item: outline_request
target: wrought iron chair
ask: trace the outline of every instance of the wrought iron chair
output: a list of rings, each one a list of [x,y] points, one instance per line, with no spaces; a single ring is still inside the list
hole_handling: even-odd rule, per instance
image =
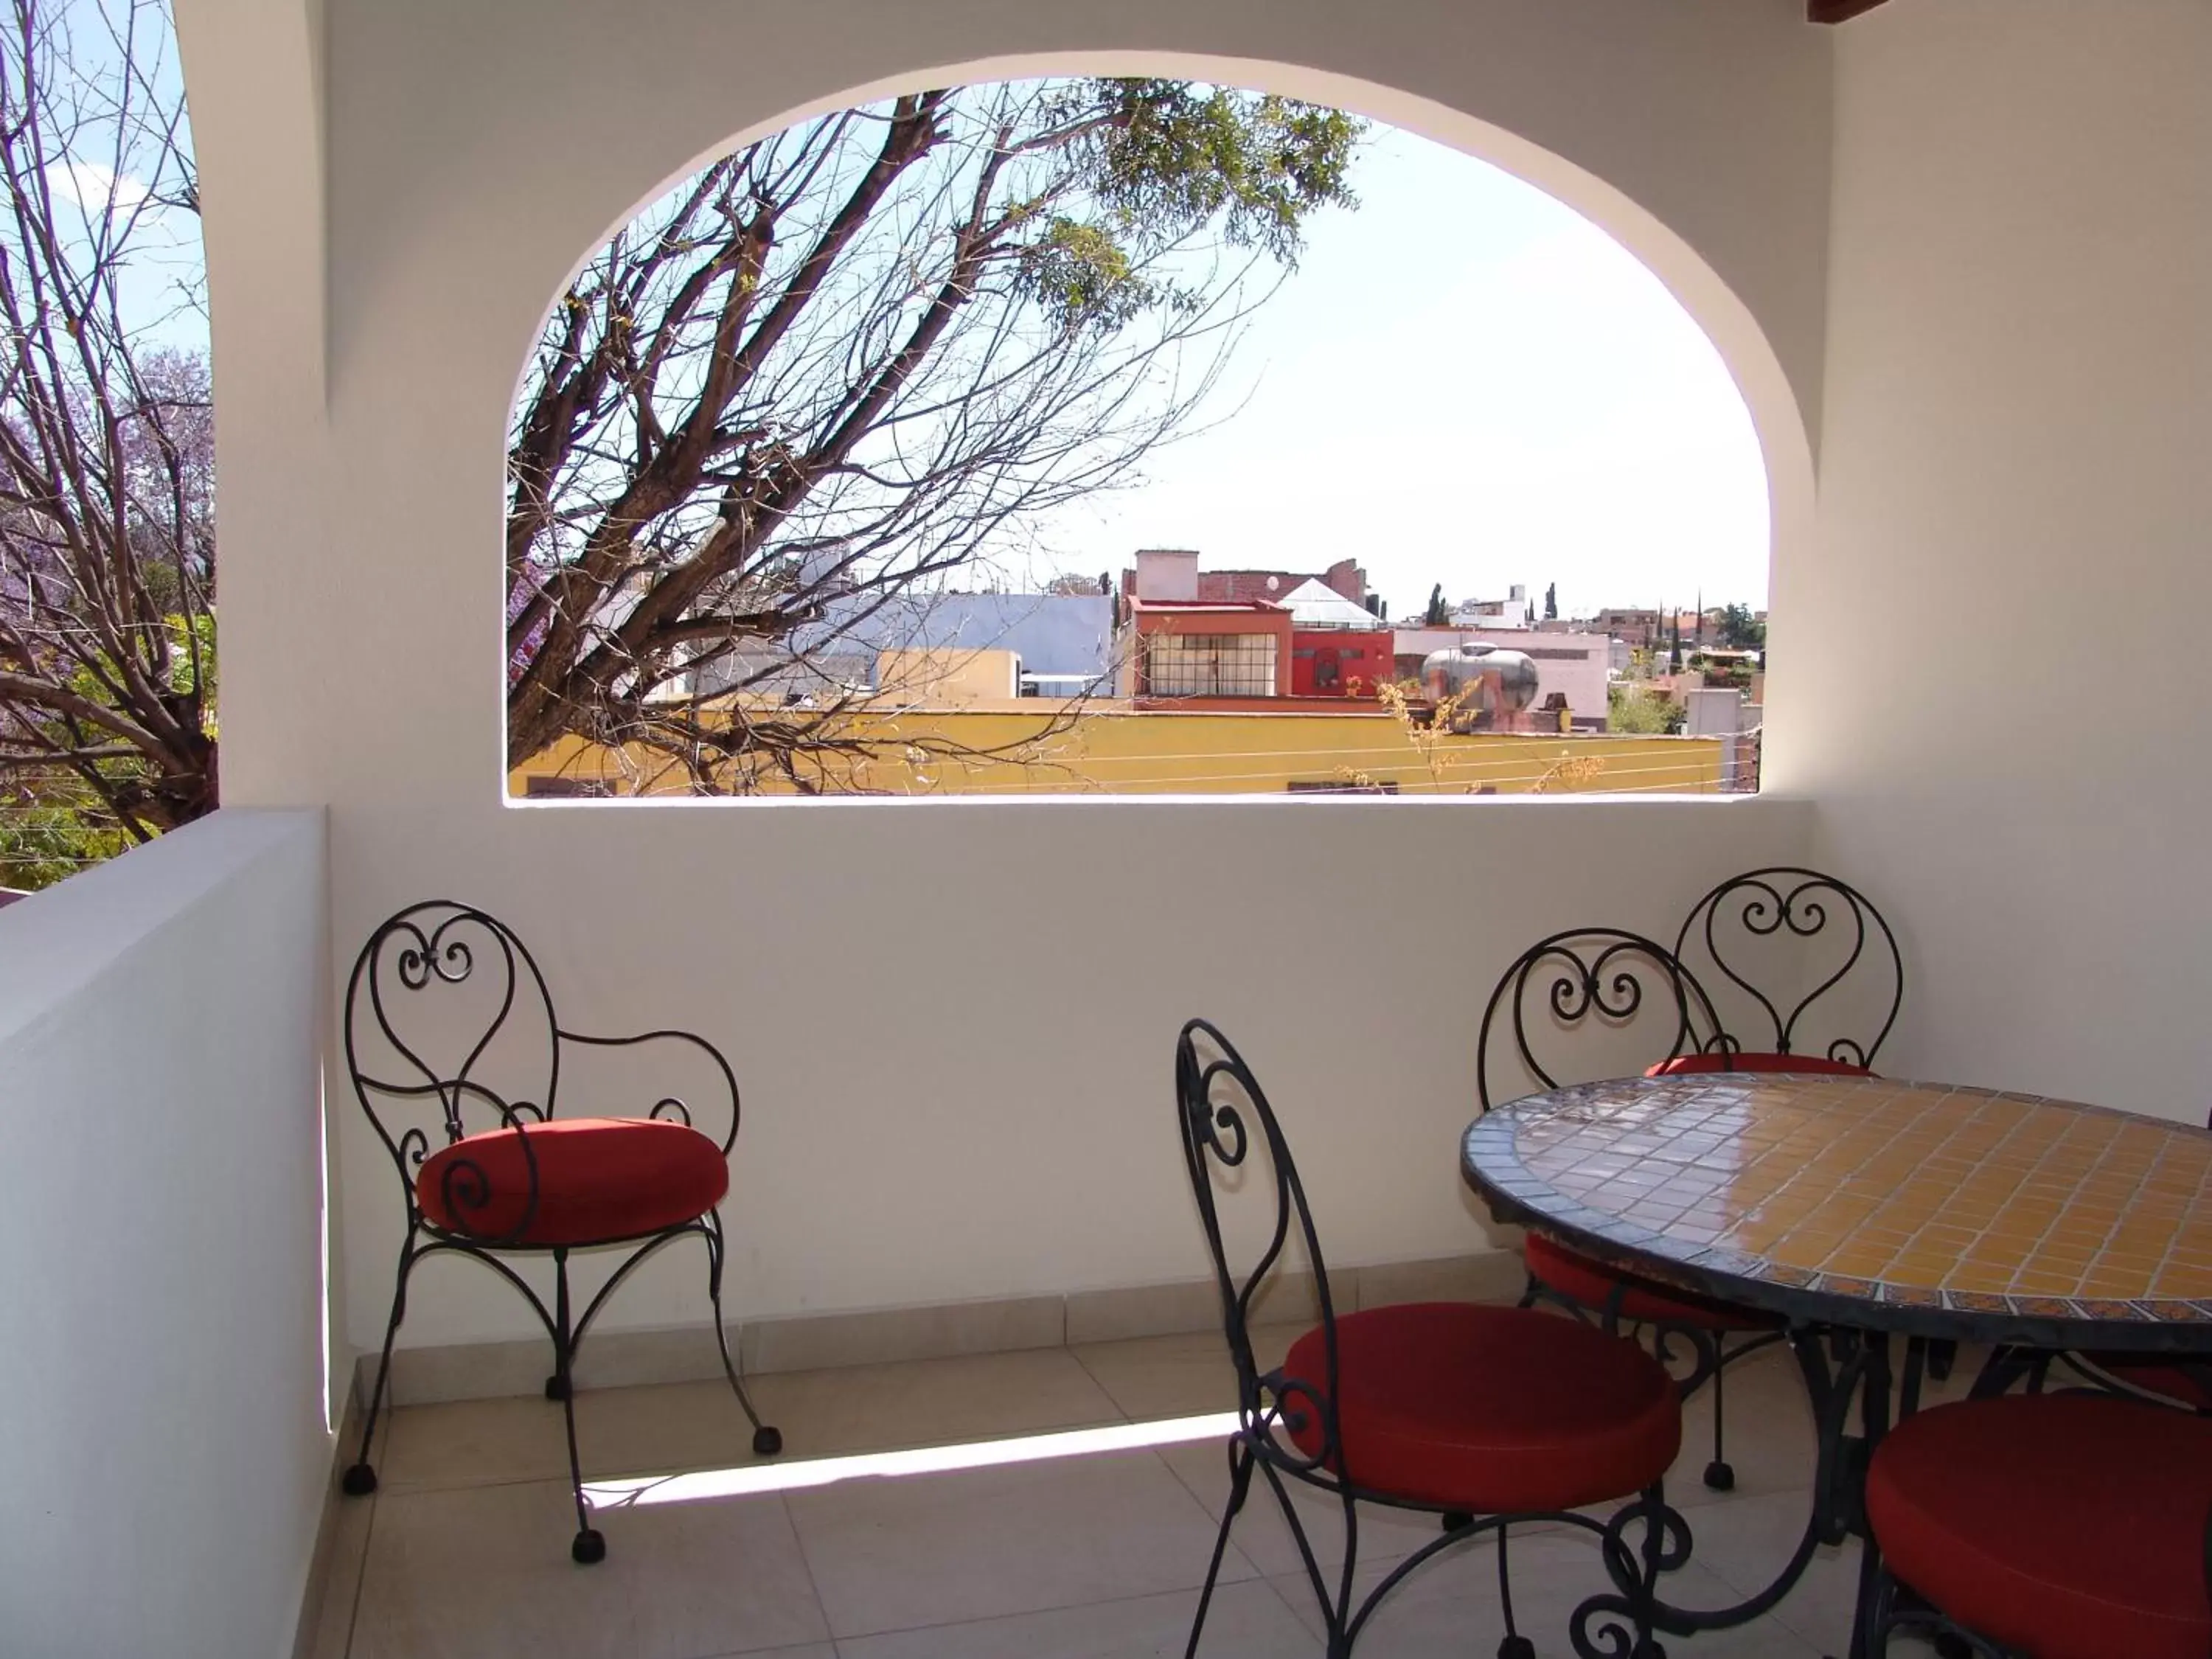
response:
[[[735,1077],[721,1052],[696,1034],[665,1029],[621,1038],[586,1036],[560,1026],[539,966],[513,931],[481,909],[435,900],[404,908],[377,927],[356,959],[347,988],[343,1045],[356,1094],[399,1174],[408,1214],[389,1320],[357,1460],[343,1476],[348,1495],[367,1495],[378,1483],[370,1456],[412,1270],[437,1253],[461,1255],[489,1266],[523,1296],[544,1325],[554,1354],[544,1394],[562,1405],[578,1526],[571,1556],[580,1565],[602,1560],[606,1547],[583,1501],[573,1401],[575,1352],[610,1295],[647,1256],[675,1240],[696,1235],[703,1243],[721,1365],[753,1430],[753,1452],[770,1457],[782,1449],[779,1431],[762,1424],[740,1381],[720,1316],[725,1245],[719,1212],[741,1111]],[[649,1043],[676,1045],[712,1091],[727,1093],[727,1128],[718,1141],[694,1126],[692,1107],[676,1094],[659,1093],[645,1117],[556,1117],[563,1054],[573,1047],[617,1051]],[[611,1246],[629,1251],[578,1316],[571,1311],[570,1254]],[[551,1310],[503,1256],[520,1253],[550,1255],[556,1285]]]
[[[1990,1659],[2201,1659],[2212,1650],[2212,1423],[2130,1401],[2076,1393],[1969,1401],[1932,1407],[1905,1419],[1879,1443],[1869,1465],[1864,1507],[1872,1534],[1851,1652],[1879,1659],[1899,1630],[1933,1636],[1940,1650],[1970,1651]]]
[[[1632,1063],[1662,1075],[1683,1066],[1723,1070],[1733,1058],[1709,998],[1696,977],[1663,945],[1632,931],[1593,927],[1554,933],[1522,952],[1502,977],[1486,1007],[1478,1038],[1476,1090],[1483,1112],[1499,1103],[1500,1078],[1516,1075],[1539,1091],[1559,1087],[1567,1067],[1559,1064],[1549,1046],[1555,1040],[1584,1051],[1585,1066],[1568,1081],[1608,1074],[1604,1064],[1590,1071],[1583,1034],[1594,1029],[1633,1042]],[[1730,1491],[1735,1477],[1725,1455],[1725,1370],[1729,1365],[1781,1340],[1780,1324],[1767,1316],[1626,1276],[1537,1233],[1523,1243],[1528,1279],[1522,1307],[1545,1300],[1617,1332],[1623,1323],[1651,1328],[1658,1357],[1671,1360],[1675,1340],[1686,1345],[1692,1364],[1678,1385],[1685,1400],[1710,1382],[1713,1406],[1713,1452],[1702,1477],[1710,1490]],[[1610,1054],[1618,1072],[1622,1049]]]
[[[1713,888],[1692,907],[1675,940],[1674,955],[1686,969],[1699,973],[1723,1016],[1702,1051],[1711,1069],[1868,1072],[1895,1024],[1904,1000],[1904,966],[1893,933],[1870,900],[1840,878],[1799,866],[1771,866],[1739,873]],[[1830,947],[1810,969],[1824,975],[1800,995],[1793,988],[1804,969],[1804,948]],[[1759,961],[1763,940],[1793,947],[1782,955]],[[1824,1044],[1807,1031],[1808,1016],[1831,1034]]]
[[[1577,1608],[1569,1632],[1578,1654],[1665,1659],[1651,1632],[1657,1575],[1685,1562],[1691,1540],[1680,1516],[1665,1505],[1661,1482],[1680,1445],[1680,1402],[1665,1369],[1634,1344],[1585,1325],[1524,1310],[1462,1304],[1405,1304],[1335,1314],[1311,1211],[1278,1120],[1250,1069],[1215,1026],[1194,1019],[1182,1030],[1176,1056],[1177,1119],[1186,1164],[1221,1296],[1226,1340],[1237,1376],[1239,1425],[1228,1443],[1231,1489],[1186,1650],[1195,1656],[1230,1534],[1257,1474],[1278,1500],[1323,1614],[1328,1659],[1345,1659],[1377,1605],[1412,1571],[1450,1546],[1494,1531],[1506,1632],[1499,1659],[1533,1659],[1534,1650],[1514,1623],[1507,1550],[1510,1525],[1543,1520],[1595,1534],[1610,1585]],[[1295,1230],[1319,1285],[1321,1323],[1294,1344],[1281,1368],[1261,1371],[1249,1327],[1252,1304]],[[1360,1502],[1459,1517],[1354,1601]],[[1249,1273],[1232,1271],[1213,1187],[1217,1164],[1248,1197],[1273,1197],[1273,1229]],[[1326,1577],[1290,1493],[1293,1484],[1312,1488],[1341,1503],[1345,1553],[1334,1579]],[[1627,1499],[1605,1522],[1577,1510]]]

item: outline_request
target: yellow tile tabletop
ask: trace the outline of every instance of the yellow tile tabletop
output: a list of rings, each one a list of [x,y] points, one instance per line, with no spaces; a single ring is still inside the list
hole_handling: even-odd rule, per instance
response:
[[[1807,1298],[1825,1305],[1808,1316],[1836,1317],[1835,1301],[1867,1304],[1868,1323],[1934,1329],[1920,1313],[2144,1330],[2147,1324],[2202,1327],[2204,1334],[2166,1332],[2158,1346],[2212,1346],[2212,1132],[2129,1113],[2028,1096],[1877,1079],[1784,1073],[1620,1079],[1555,1091],[1497,1109],[1469,1127],[1462,1151],[1466,1176],[1504,1218],[1557,1232],[1619,1266],[1786,1311]]]

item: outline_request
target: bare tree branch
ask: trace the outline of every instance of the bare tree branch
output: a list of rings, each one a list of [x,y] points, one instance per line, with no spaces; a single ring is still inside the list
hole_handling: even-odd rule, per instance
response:
[[[928,599],[957,580],[986,580],[1053,509],[1129,480],[1147,453],[1192,428],[1249,312],[1273,290],[1256,266],[1288,267],[1310,213],[1350,199],[1343,173],[1360,126],[1349,117],[1286,100],[1169,82],[1074,81],[932,89],[802,125],[719,160],[641,215],[590,262],[553,310],[512,427],[507,536],[510,766],[567,737],[649,747],[704,792],[764,784],[822,788],[866,772],[870,699],[826,668],[857,622],[901,596],[924,632]],[[807,708],[763,705],[762,687],[795,678],[821,684]]]
[[[180,270],[184,306],[198,307],[197,191],[167,17],[158,0],[10,0],[0,26],[0,802],[77,813],[90,827],[143,839],[212,810],[216,799],[213,642],[214,550],[212,429],[205,358],[159,342],[175,301],[149,286],[166,264]]]

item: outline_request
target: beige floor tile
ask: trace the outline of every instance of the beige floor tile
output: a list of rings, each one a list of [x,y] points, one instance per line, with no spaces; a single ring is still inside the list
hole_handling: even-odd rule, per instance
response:
[[[1428,1564],[1386,1597],[1359,1639],[1360,1659],[1458,1659],[1494,1652],[1505,1631],[1492,1551],[1485,1547],[1455,1552]],[[1576,1606],[1607,1585],[1595,1542],[1568,1532],[1513,1537],[1510,1554],[1516,1627],[1545,1655],[1568,1651],[1570,1622]],[[1663,1638],[1669,1649],[1705,1659],[1819,1659],[1798,1632],[1768,1620],[1733,1631],[1705,1632],[1691,1638]],[[1729,1587],[1694,1564],[1666,1578],[1668,1597],[1688,1605],[1719,1605],[1733,1598]],[[1304,1578],[1277,1577],[1269,1581],[1314,1632],[1322,1628],[1318,1609]],[[1382,1566],[1358,1574],[1361,1592],[1381,1580]]]
[[[588,1568],[574,1565],[568,1553],[576,1522],[564,1484],[538,1483],[379,1495],[349,1659],[686,1659],[822,1642],[829,1634],[784,1504],[775,1497],[602,1512],[595,1522],[609,1542],[606,1559]]]
[[[1255,1470],[1252,1489],[1231,1532],[1232,1543],[1263,1573],[1272,1577],[1303,1572],[1301,1556],[1277,1498]],[[1442,1522],[1434,1515],[1362,1504],[1358,1516],[1359,1551],[1362,1563],[1395,1563],[1437,1536]],[[1208,1513],[1218,1517],[1226,1501],[1230,1483],[1227,1454],[1222,1443],[1207,1443],[1160,1449],[1160,1456]],[[1310,1547],[1325,1571],[1335,1571],[1341,1559],[1344,1536],[1341,1502],[1322,1492],[1285,1480]]]
[[[1069,1350],[1052,1349],[809,1372],[780,1373],[747,1380],[757,1407],[783,1431],[787,1455],[817,1456],[907,1446],[937,1445],[1119,1422],[1123,1413]]]
[[[720,1377],[712,1380],[580,1392],[576,1400],[580,1455],[586,1478],[655,1473],[680,1469],[728,1468],[757,1461],[751,1451],[753,1428],[726,1382]]]
[[[1212,1331],[1083,1345],[1070,1350],[1130,1419],[1143,1421],[1237,1408],[1236,1376],[1222,1332]],[[1309,1327],[1280,1323],[1254,1329],[1255,1360],[1263,1370],[1279,1364],[1292,1342]]]
[[[750,1377],[746,1386],[763,1419],[782,1430],[787,1457],[810,1457],[907,1446],[945,1444],[1121,1421],[1123,1413],[1067,1350],[1041,1351]],[[392,1491],[439,1489],[565,1475],[568,1453],[558,1404],[532,1397],[403,1408],[398,1412],[376,1456],[382,1486]],[[579,1392],[577,1411],[580,1455],[586,1478],[753,1462],[752,1428],[724,1379],[710,1381]]]
[[[1708,1506],[1690,1517],[1693,1533],[1693,1559],[1747,1595],[1765,1588],[1786,1564],[1802,1535],[1808,1511],[1809,1492],[1745,1497],[1734,1502]],[[1778,1605],[1773,1616],[1808,1640],[1839,1653],[1850,1637],[1858,1579],[1860,1549],[1855,1541],[1839,1547],[1818,1547],[1802,1579]]]
[[[837,1638],[979,1620],[1194,1588],[1201,1580],[1215,1534],[1214,1522],[1153,1453],[1137,1451],[936,1475],[859,1481],[787,1494],[787,1502],[833,1632]],[[1224,1571],[1231,1580],[1253,1577],[1255,1570],[1240,1556],[1231,1556]]]
[[[748,1390],[763,1420],[781,1429],[787,1458],[811,1458],[906,1447],[961,1443],[1122,1420],[1113,1401],[1066,1350],[1039,1351],[772,1375],[745,1379]],[[578,1397],[580,1445],[586,1476],[726,1467],[752,1462],[751,1427],[725,1380],[587,1393]]]
[[[1168,1595],[1117,1601],[989,1620],[848,1639],[839,1644],[840,1659],[1170,1659],[1183,1653],[1198,1600],[1192,1591]],[[1209,1607],[1201,1653],[1205,1659],[1280,1659],[1315,1650],[1308,1631],[1267,1583],[1255,1580],[1219,1585]]]
[[[342,1499],[336,1508],[315,1629],[307,1647],[307,1659],[346,1659],[374,1518],[375,1498]]]
[[[372,1460],[378,1471],[380,1492],[393,1493],[567,1476],[568,1466],[562,1409],[539,1395],[459,1401],[398,1408],[379,1431]]]
[[[782,1651],[786,1659],[1103,1659],[1179,1654],[1228,1483],[1225,1448],[1215,1443],[603,1515],[610,1559],[589,1570],[571,1565],[561,1409],[534,1396],[404,1408],[380,1437],[378,1497],[344,1507],[312,1659],[689,1658]],[[1218,1331],[747,1379],[794,1458],[981,1439],[1230,1408],[1234,1379]],[[1729,1449],[1738,1490],[1713,1495],[1699,1480],[1710,1451],[1709,1404],[1700,1396],[1686,1407],[1684,1452],[1668,1486],[1697,1535],[1692,1567],[1669,1582],[1673,1599],[1700,1606],[1735,1601],[1769,1581],[1802,1529],[1813,1468],[1813,1419],[1795,1363],[1778,1349],[1730,1372]],[[581,1393],[577,1414],[587,1478],[748,1463],[751,1426],[719,1380]],[[1317,1650],[1318,1622],[1291,1539],[1270,1494],[1257,1487],[1237,1526],[1204,1653],[1217,1659]],[[1360,1644],[1366,1659],[1489,1652],[1500,1633],[1492,1546],[1484,1543],[1434,1562],[1395,1595]],[[1850,1629],[1856,1547],[1819,1552],[1803,1583],[1766,1620],[1668,1644],[1711,1659],[1795,1659],[1840,1651]],[[1567,1615],[1602,1579],[1593,1546],[1569,1531],[1520,1528],[1514,1534],[1516,1605],[1540,1652],[1565,1651]],[[1363,1585],[1436,1534],[1430,1516],[1379,1510],[1361,1512]],[[1301,1491],[1298,1511],[1325,1565],[1340,1559],[1340,1510],[1333,1499]],[[1279,1324],[1258,1332],[1261,1364],[1274,1364],[1303,1327]],[[1981,1358],[1970,1352],[1929,1402],[1964,1393]],[[1925,1649],[1900,1640],[1896,1659],[1924,1659]]]
[[[1808,1486],[1814,1475],[1817,1448],[1814,1413],[1796,1364],[1785,1347],[1777,1346],[1748,1357],[1729,1368],[1726,1378],[1726,1453],[1735,1478],[1733,1492],[1717,1494],[1704,1484],[1704,1474],[1712,1456],[1712,1395],[1704,1389],[1683,1403],[1682,1449],[1667,1479],[1668,1498],[1682,1509]]]

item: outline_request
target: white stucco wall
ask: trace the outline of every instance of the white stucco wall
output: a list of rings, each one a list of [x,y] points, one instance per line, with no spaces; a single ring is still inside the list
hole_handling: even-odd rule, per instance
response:
[[[1167,1127],[1168,1047],[1180,1017],[1206,1008],[1248,1044],[1302,1128],[1334,1251],[1349,1260],[1441,1254],[1479,1243],[1453,1170],[1480,989],[1522,942],[1591,918],[1659,926],[1664,906],[1743,862],[1803,852],[1808,820],[1783,803],[1042,803],[511,810],[501,805],[500,526],[504,434],[517,380],[544,310],[570,269],[640,200],[711,149],[860,94],[960,75],[1081,71],[1202,73],[1340,102],[1496,160],[1593,213],[1672,284],[1735,367],[1773,465],[1778,541],[1805,529],[1822,351],[1830,40],[1792,0],[1393,0],[1355,8],[1250,0],[933,3],[325,0],[180,0],[179,21],[207,206],[223,489],[226,799],[331,806],[334,949],[341,959],[386,911],[439,892],[501,909],[539,946],[578,1024],[695,1025],[732,1048],[748,1093],[732,1218],[734,1311],[779,1313],[1188,1277],[1199,1246]],[[377,1337],[400,1216],[389,1161],[350,1118],[343,1143],[352,1337]],[[487,1275],[445,1261],[426,1268],[403,1341],[526,1334],[528,1318]],[[1274,895],[1346,883],[1375,918],[1356,954],[1392,964],[1389,978],[1328,968]],[[696,1261],[660,1263],[609,1310],[617,1326],[699,1319]],[[1439,888],[1509,870],[1521,897],[1477,938],[1437,912]],[[318,226],[326,258],[303,269],[300,225]]]
[[[318,1033],[325,942],[321,814],[228,811],[0,913],[0,1650],[20,1659],[275,1659],[289,1650],[331,1462],[325,1413]]]
[[[1895,0],[1839,33],[1831,326],[1818,550],[1776,571],[1768,779],[1818,799],[1820,855],[1893,902],[1917,969],[1897,1046],[1899,1068],[2071,1094],[2195,1121],[2212,1105],[2212,883],[2203,866],[2212,774],[2207,768],[2201,620],[2212,607],[2212,9],[2199,0]],[[2110,595],[2128,636],[2124,702],[2109,697],[2103,648],[2077,622],[2086,586]],[[1910,666],[1892,672],[1869,660],[1863,628],[1829,622],[1893,615],[1901,595],[1917,622]]]

